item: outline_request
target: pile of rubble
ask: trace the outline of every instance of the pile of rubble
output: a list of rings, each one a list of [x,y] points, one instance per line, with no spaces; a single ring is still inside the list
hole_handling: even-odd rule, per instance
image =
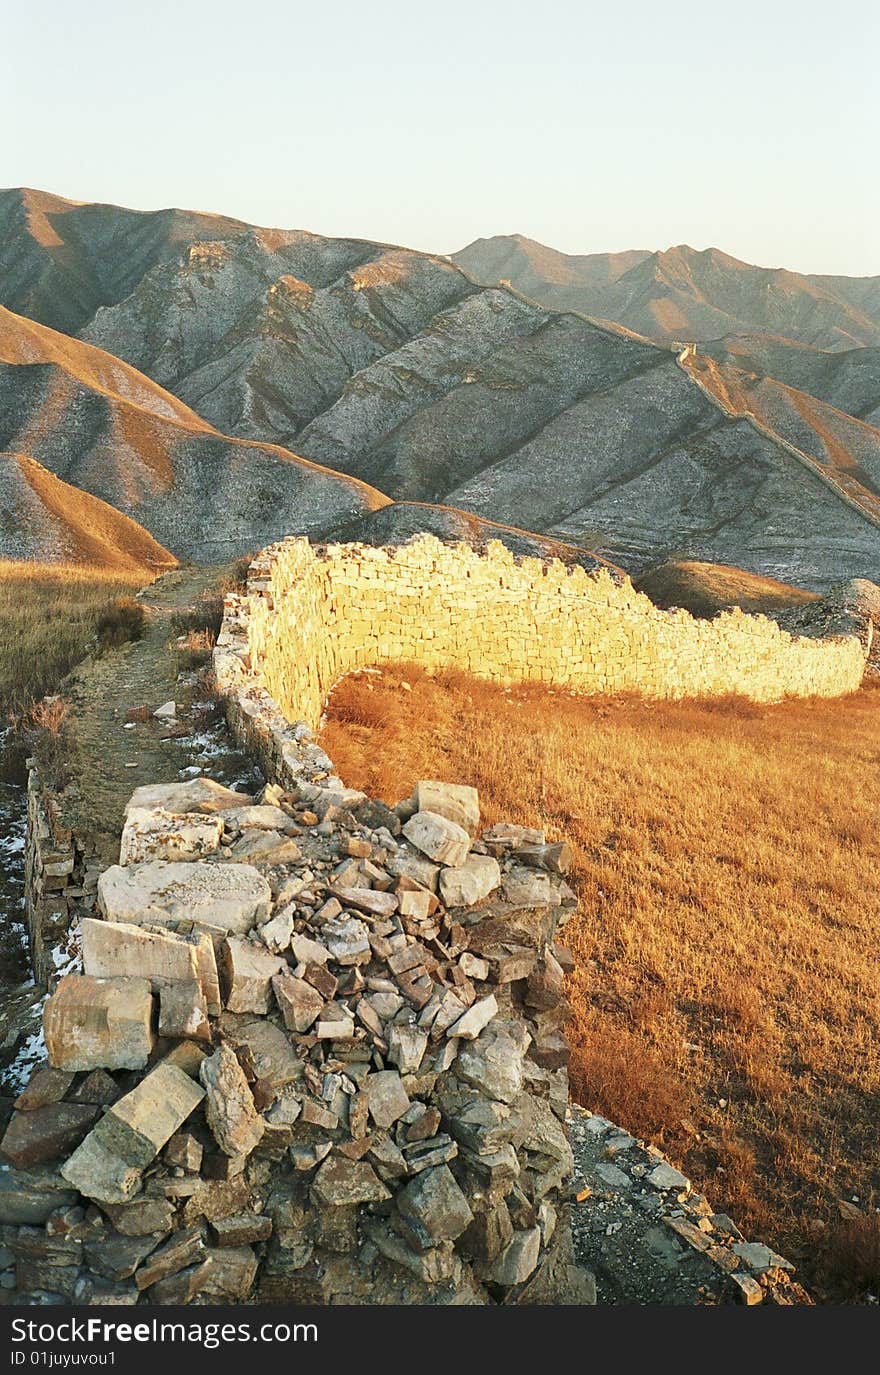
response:
[[[82,972],[64,975],[45,1005],[44,1028],[49,1061],[20,1095],[0,1146],[3,1280],[18,1302],[215,1303],[219,1301],[443,1303],[581,1302],[590,1295],[589,1277],[572,1265],[568,1204],[572,1158],[564,1124],[568,1099],[563,982],[569,958],[555,937],[576,903],[566,880],[568,849],[525,827],[498,825],[482,831],[475,789],[427,781],[394,810],[346,789],[268,785],[259,800],[203,779],[138,789],[129,804],[118,864],[102,873],[97,887],[101,918],[81,922]]]

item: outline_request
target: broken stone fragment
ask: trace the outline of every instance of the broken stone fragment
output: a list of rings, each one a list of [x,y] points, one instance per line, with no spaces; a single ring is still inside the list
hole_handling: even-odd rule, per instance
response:
[[[425,1250],[444,1241],[453,1241],[465,1231],[473,1219],[473,1214],[466,1198],[448,1167],[444,1164],[422,1172],[397,1195],[396,1205],[418,1245]]]
[[[75,1205],[78,1198],[55,1168],[45,1167],[24,1171],[4,1166],[0,1171],[0,1225],[42,1226],[54,1211]]]
[[[410,1100],[402,1083],[400,1075],[397,1071],[380,1071],[370,1075],[366,1085],[366,1090],[370,1114],[377,1127],[384,1129],[391,1127],[409,1108]]]
[[[265,1014],[269,1010],[271,993],[271,982],[274,976],[283,972],[287,967],[282,959],[270,953],[262,946],[238,937],[230,936],[224,941],[221,952],[221,972],[226,992],[225,1003],[228,1011],[240,1013],[248,1012]]]
[[[565,977],[561,967],[548,948],[545,952],[539,967],[528,977],[525,1002],[528,1007],[546,1010],[554,1008],[564,996],[564,987]]]
[[[302,1034],[309,1030],[325,1006],[325,1000],[312,984],[289,974],[283,973],[272,977],[271,985],[286,1027],[291,1031]]]
[[[646,1177],[648,1182],[656,1189],[660,1191],[670,1190],[689,1191],[691,1187],[690,1180],[682,1173],[676,1169],[667,1162],[663,1161],[654,1167]]]
[[[103,915],[111,921],[161,925],[184,920],[242,935],[267,918],[271,908],[271,889],[266,879],[252,866],[245,864],[175,863],[154,861],[125,868],[117,865],[105,870],[98,880],[98,902]]]
[[[200,987],[196,982],[186,983],[181,982],[166,985],[160,989],[159,1035],[171,1039],[193,1039],[210,1043],[211,1035],[206,1003]]]
[[[169,1140],[164,1149],[164,1159],[171,1166],[182,1169],[189,1173],[198,1173],[202,1165],[203,1153],[203,1148],[201,1144],[191,1132],[177,1132]]]
[[[410,917],[420,921],[425,921],[437,909],[438,903],[436,895],[425,889],[416,888],[412,890],[398,890],[398,897],[399,909],[401,916]]]
[[[274,1098],[288,1085],[302,1076],[303,1068],[288,1037],[282,1029],[266,1018],[230,1018],[226,1016],[223,1023],[223,1032],[234,1048],[248,1075],[253,1074],[255,1087]]]
[[[513,1101],[521,1091],[523,1079],[522,1062],[523,1050],[507,1031],[490,1024],[476,1039],[461,1045],[455,1066],[455,1072],[458,1078],[485,1093],[488,1098],[508,1103]]]
[[[416,784],[411,801],[414,813],[429,812],[440,815],[456,823],[473,838],[478,833],[480,822],[480,812],[478,794],[476,788],[466,785],[444,783],[434,780],[421,780]]]
[[[290,944],[293,955],[298,962],[305,964],[315,964],[324,965],[330,960],[330,952],[323,944],[301,933],[297,933],[292,938]]]
[[[449,1038],[455,1039],[474,1040],[481,1034],[498,1011],[498,1006],[495,996],[490,995],[477,1001],[456,1021],[449,1027],[446,1033]]]
[[[227,1246],[217,1248],[209,1248],[205,1255],[210,1268],[201,1279],[199,1292],[208,1296],[235,1302],[245,1300],[250,1293],[258,1270],[257,1258],[250,1245]]]
[[[545,834],[543,830],[523,826],[512,823],[497,823],[483,832],[484,841],[506,848],[516,848],[522,845],[533,846],[542,846],[545,842]]]
[[[207,1293],[214,1267],[212,1258],[206,1254],[205,1259],[198,1264],[180,1271],[166,1279],[158,1281],[149,1291],[149,1298],[152,1303],[165,1306],[186,1306],[201,1294]]]
[[[270,1216],[251,1213],[244,1213],[214,1220],[210,1225],[217,1246],[222,1248],[231,1247],[238,1247],[266,1240],[271,1236],[274,1227]]]
[[[502,1198],[492,1208],[476,1215],[461,1239],[461,1246],[478,1261],[493,1261],[501,1254],[512,1240],[514,1231],[506,1203]]]
[[[13,1114],[0,1145],[0,1155],[12,1165],[20,1168],[39,1164],[59,1157],[79,1143],[93,1124],[98,1113],[98,1107],[85,1104],[55,1102],[27,1111],[18,1111]]]
[[[333,1207],[383,1201],[391,1197],[390,1192],[378,1177],[372,1167],[365,1160],[353,1161],[338,1157],[330,1157],[319,1169],[312,1185],[312,1193],[317,1202],[327,1207]]]
[[[192,1078],[198,1080],[200,1067],[207,1053],[206,1048],[192,1041],[181,1041],[173,1047],[163,1058],[161,1063],[170,1064],[180,1069]]]
[[[489,963],[468,951],[464,951],[459,958],[459,967],[467,977],[477,981],[484,981],[488,979],[490,971]]]
[[[514,865],[505,875],[502,881],[501,892],[504,902],[516,907],[559,906],[559,893],[554,887],[548,874],[525,866]]]
[[[232,790],[208,777],[199,776],[187,781],[141,786],[135,790],[126,807],[126,813],[135,809],[164,810],[174,814],[193,812],[211,813],[253,804],[254,799],[250,795]]]
[[[125,1204],[114,1204],[106,1203],[102,1205],[103,1210],[117,1231],[126,1236],[147,1236],[168,1233],[173,1225],[175,1213],[174,1204],[165,1198],[150,1198],[142,1197]]]
[[[461,867],[442,869],[439,879],[440,895],[446,906],[450,908],[474,906],[501,885],[501,872],[497,859],[488,855],[470,855]]]
[[[573,862],[573,852],[566,842],[550,844],[526,845],[516,847],[516,858],[518,862],[534,867],[545,869],[560,875],[568,873]]]
[[[388,1058],[402,1074],[415,1073],[421,1066],[428,1043],[428,1034],[417,1027],[404,1024],[393,1024],[388,1031]]]
[[[20,1111],[31,1111],[61,1100],[73,1082],[75,1075],[71,1072],[48,1068],[40,1068],[33,1074],[26,1087],[15,1100],[13,1106]]]
[[[248,1155],[259,1143],[265,1129],[264,1121],[255,1108],[253,1097],[246,1078],[235,1054],[226,1044],[221,1044],[214,1053],[203,1061],[200,1070],[200,1078],[207,1094],[206,1113],[208,1124],[220,1149],[229,1156]]]
[[[225,858],[231,858],[238,862],[249,859],[264,865],[272,865],[293,863],[300,859],[301,851],[295,841],[274,830],[266,831],[253,829],[244,832],[240,839],[234,843]]]
[[[205,1250],[200,1228],[192,1227],[178,1233],[162,1247],[154,1252],[135,1274],[135,1283],[138,1289],[143,1291],[169,1276],[177,1273],[203,1256]]]
[[[440,868],[414,849],[407,848],[388,858],[385,866],[388,872],[400,880],[409,880],[432,893],[436,893]]]
[[[523,1283],[534,1271],[540,1258],[541,1242],[541,1230],[538,1225],[529,1229],[515,1232],[511,1240],[485,1273],[485,1278],[491,1282],[508,1287]]]
[[[364,922],[350,915],[342,915],[323,924],[321,935],[334,961],[344,966],[368,962],[371,957],[371,950],[368,929]]]
[[[263,803],[256,805],[236,807],[223,812],[223,818],[229,826],[243,830],[254,829],[293,834],[299,833],[300,828],[291,816],[278,806]]]
[[[120,864],[124,866],[156,860],[173,861],[198,860],[219,850],[223,831],[223,819],[215,816],[177,815],[167,811],[128,807],[120,847]]]
[[[290,905],[279,912],[267,922],[258,928],[260,938],[269,951],[279,955],[289,947],[293,931],[295,909]]]
[[[92,1273],[112,1281],[120,1281],[130,1278],[141,1263],[156,1247],[159,1238],[155,1236],[126,1237],[110,1235],[87,1238],[83,1248],[83,1259]]]
[[[69,1096],[71,1101],[107,1106],[116,1100],[120,1095],[120,1090],[112,1076],[102,1069],[96,1069],[88,1074]]]
[[[455,1256],[452,1243],[446,1242],[423,1251],[414,1251],[401,1237],[382,1222],[367,1221],[362,1225],[365,1234],[381,1254],[394,1263],[412,1272],[420,1280],[429,1284],[453,1284],[460,1271],[460,1264]]]
[[[162,1062],[129,1093],[115,1103],[97,1124],[62,1168],[61,1174],[82,1193],[102,1203],[125,1203],[140,1189],[141,1173],[204,1098],[204,1090],[176,1066]]]
[[[469,853],[471,841],[467,831],[446,817],[427,811],[414,814],[403,828],[403,834],[417,849],[437,863],[454,867],[463,865]]]
[[[333,894],[344,907],[350,907],[369,914],[381,917],[388,917],[398,910],[398,900],[396,894],[372,889],[344,886],[334,883],[332,890]],[[326,931],[326,924],[322,930],[322,936]]]
[[[44,1007],[43,1024],[50,1065],[54,1068],[72,1071],[103,1069],[140,1069],[145,1067],[153,1048],[153,1002],[149,981],[139,978],[98,978],[75,974],[64,976]]]

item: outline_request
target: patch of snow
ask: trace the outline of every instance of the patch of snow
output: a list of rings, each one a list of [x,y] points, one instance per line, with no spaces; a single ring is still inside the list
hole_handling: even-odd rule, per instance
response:
[[[20,1093],[27,1084],[38,1066],[48,1060],[42,1024],[42,1011],[47,995],[34,1007],[34,1014],[40,1016],[40,1024],[38,1030],[26,1036],[15,1057],[3,1072],[3,1084],[16,1094]]]

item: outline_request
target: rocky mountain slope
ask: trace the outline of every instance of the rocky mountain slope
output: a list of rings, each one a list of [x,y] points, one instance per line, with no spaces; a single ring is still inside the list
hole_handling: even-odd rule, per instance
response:
[[[451,256],[476,280],[492,285],[503,279],[535,300],[557,309],[572,309],[620,323],[645,336],[666,341],[704,341],[730,333],[771,333],[831,351],[880,345],[880,277],[854,278],[803,275],[783,269],[756,267],[713,248],[701,252],[682,244],[664,251],[576,256],[563,254],[519,235],[480,239]]]
[[[731,335],[700,346],[699,354],[712,356],[717,362],[760,376],[769,377],[813,396],[846,413],[875,427],[880,426],[880,347],[862,347],[839,352],[831,352],[766,335]]]
[[[144,376],[100,351],[4,311],[0,313],[0,448],[32,458],[56,476],[111,505],[141,525],[176,556],[218,561],[247,551],[298,528],[320,537],[339,523],[387,502],[381,493],[305,461],[279,447],[224,436]]]
[[[16,271],[0,276],[0,291],[50,311],[45,273],[70,276],[60,299],[76,297],[82,315],[76,343],[18,320],[0,388],[0,441],[126,511],[176,554],[210,557],[292,532],[322,535],[357,528],[361,516],[401,501],[407,510],[365,522],[383,530],[466,528],[471,517],[584,549],[636,573],[662,557],[729,563],[820,588],[845,576],[880,576],[880,433],[790,389],[755,384],[729,361],[700,356],[683,367],[671,347],[652,343],[623,327],[544,307],[505,287],[483,287],[448,259],[360,240],[327,239],[300,231],[269,231],[178,211],[148,215],[98,206],[37,211],[17,192],[19,220],[0,245]],[[609,255],[582,271],[598,289],[615,289],[646,267],[649,255]],[[61,246],[38,242],[43,219],[63,241]],[[19,223],[25,202],[31,207],[27,231]]]
[[[72,564],[125,571],[158,573],[174,566],[176,561],[148,532],[113,507],[64,482],[34,460],[18,453],[0,453],[0,559]]]

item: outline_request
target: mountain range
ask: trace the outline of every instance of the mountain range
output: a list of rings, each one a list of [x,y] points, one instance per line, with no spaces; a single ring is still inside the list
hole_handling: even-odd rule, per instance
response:
[[[880,345],[880,277],[856,278],[801,274],[784,269],[757,267],[712,248],[701,252],[683,244],[660,252],[634,251],[614,254],[568,255],[518,235],[479,239],[454,255],[452,259],[478,281],[491,285],[503,281],[553,309],[569,309],[618,322],[642,335],[664,341],[707,342],[727,334],[767,333],[832,351]]]
[[[523,549],[557,551],[569,559],[603,559],[634,573],[670,557],[730,564],[820,590],[844,576],[880,577],[880,391],[880,279],[822,279],[757,269],[713,252],[627,253],[571,259],[520,239],[482,240],[450,258],[367,241],[259,228],[231,219],[176,210],[141,212],[71,202],[32,191],[0,191],[0,445],[136,521],[176,558],[227,558],[289,533],[394,540],[422,527],[479,541],[496,534]],[[16,523],[0,500],[0,555],[13,546],[3,529]]]

